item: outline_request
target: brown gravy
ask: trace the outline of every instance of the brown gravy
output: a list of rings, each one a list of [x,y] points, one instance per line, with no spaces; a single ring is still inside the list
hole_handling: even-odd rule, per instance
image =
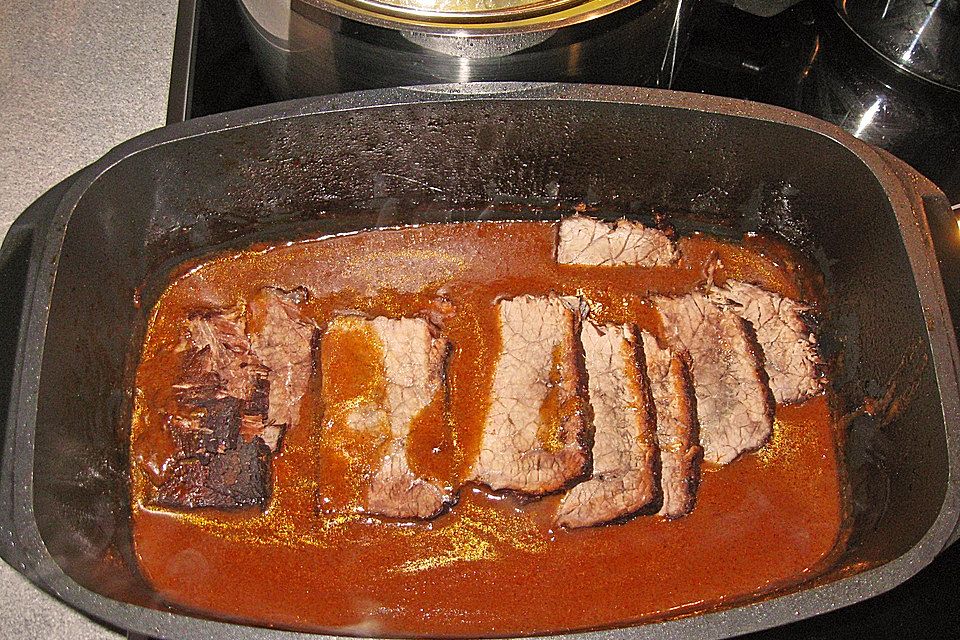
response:
[[[822,395],[797,406],[777,407],[774,438],[761,450],[720,469],[705,471],[694,513],[675,522],[649,515],[618,525],[569,532],[549,527],[557,496],[526,504],[467,485],[452,512],[426,524],[387,523],[323,506],[349,502],[349,476],[334,443],[321,438],[320,375],[315,375],[298,428],[288,431],[282,452],[273,461],[273,497],[267,512],[164,511],[150,505],[153,488],[175,448],[162,423],[174,407],[170,390],[178,357],[172,352],[189,311],[240,303],[263,286],[308,287],[312,295],[306,310],[323,328],[336,310],[356,309],[373,314],[409,315],[429,307],[442,294],[456,310],[444,325],[454,348],[449,367],[451,398],[448,434],[415,428],[410,446],[411,464],[427,475],[455,482],[464,475],[476,450],[498,342],[495,297],[555,292],[585,296],[601,321],[632,322],[657,331],[654,315],[642,298],[649,293],[683,293],[702,283],[713,253],[721,258],[714,279],[741,278],[793,297],[818,299],[819,276],[777,241],[749,236],[735,245],[697,234],[681,239],[682,263],[671,268],[559,266],[553,259],[555,226],[540,222],[446,224],[380,231],[250,250],[221,256],[187,269],[169,285],[154,309],[137,375],[137,394],[131,446],[134,544],[143,574],[166,601],[213,616],[267,626],[371,635],[516,635],[610,626],[705,610],[800,582],[816,574],[840,543],[843,507],[836,439],[827,400]]]

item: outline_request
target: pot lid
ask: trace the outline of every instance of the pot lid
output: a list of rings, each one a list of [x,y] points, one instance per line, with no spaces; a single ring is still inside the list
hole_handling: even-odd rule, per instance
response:
[[[518,20],[553,13],[563,9],[582,4],[585,0],[342,0],[347,4],[383,15],[412,19],[452,23],[497,22]]]

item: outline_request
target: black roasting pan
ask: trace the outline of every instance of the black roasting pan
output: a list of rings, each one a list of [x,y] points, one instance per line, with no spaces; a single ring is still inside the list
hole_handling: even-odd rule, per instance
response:
[[[8,406],[0,468],[0,555],[41,588],[89,615],[121,628],[162,638],[191,639],[293,638],[300,634],[213,620],[166,605],[139,576],[130,546],[127,450],[133,373],[147,314],[171,268],[186,258],[251,242],[429,221],[527,217],[553,219],[581,202],[606,214],[649,219],[653,212],[664,212],[681,232],[698,229],[735,237],[750,230],[777,233],[804,251],[824,271],[829,294],[822,320],[823,347],[834,360],[838,416],[844,416],[851,527],[848,548],[822,578],[769,596],[760,602],[731,602],[712,612],[609,630],[571,630],[567,638],[718,638],[770,627],[833,610],[891,589],[931,562],[957,536],[960,414],[955,323],[960,275],[960,237],[944,195],[908,166],[819,120],[774,107],[699,95],[619,87],[505,83],[380,90],[276,104],[169,126],[126,142],[40,199],[12,226],[0,253],[4,282],[0,296],[0,402]],[[865,396],[882,398],[869,416],[857,411]]]

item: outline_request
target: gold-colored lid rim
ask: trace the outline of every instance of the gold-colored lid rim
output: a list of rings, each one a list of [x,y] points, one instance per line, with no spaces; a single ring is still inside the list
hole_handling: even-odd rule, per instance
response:
[[[418,31],[426,34],[458,36],[462,37],[523,34],[555,29],[590,21],[639,3],[660,1],[656,0],[541,0],[512,13],[479,12],[453,14],[444,12],[439,18],[421,13],[412,13],[396,6],[386,4],[384,0],[292,0],[292,9],[310,17],[314,11],[326,12],[365,23],[386,28]]]
[[[545,15],[583,3],[584,0],[535,0],[531,2],[512,3],[507,0],[495,0],[483,8],[469,8],[470,4],[477,5],[466,0],[452,0],[436,3],[431,6],[408,0],[344,0],[346,4],[386,16],[451,24],[485,22],[506,22]],[[438,4],[446,6],[442,9],[437,7]]]

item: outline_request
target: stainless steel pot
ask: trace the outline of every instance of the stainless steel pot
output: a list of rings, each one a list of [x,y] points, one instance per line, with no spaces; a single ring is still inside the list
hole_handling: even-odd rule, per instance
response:
[[[268,84],[278,97],[299,97],[360,89],[435,83],[504,80],[595,82],[669,87],[683,42],[684,29],[693,0],[238,0],[252,46]]]

